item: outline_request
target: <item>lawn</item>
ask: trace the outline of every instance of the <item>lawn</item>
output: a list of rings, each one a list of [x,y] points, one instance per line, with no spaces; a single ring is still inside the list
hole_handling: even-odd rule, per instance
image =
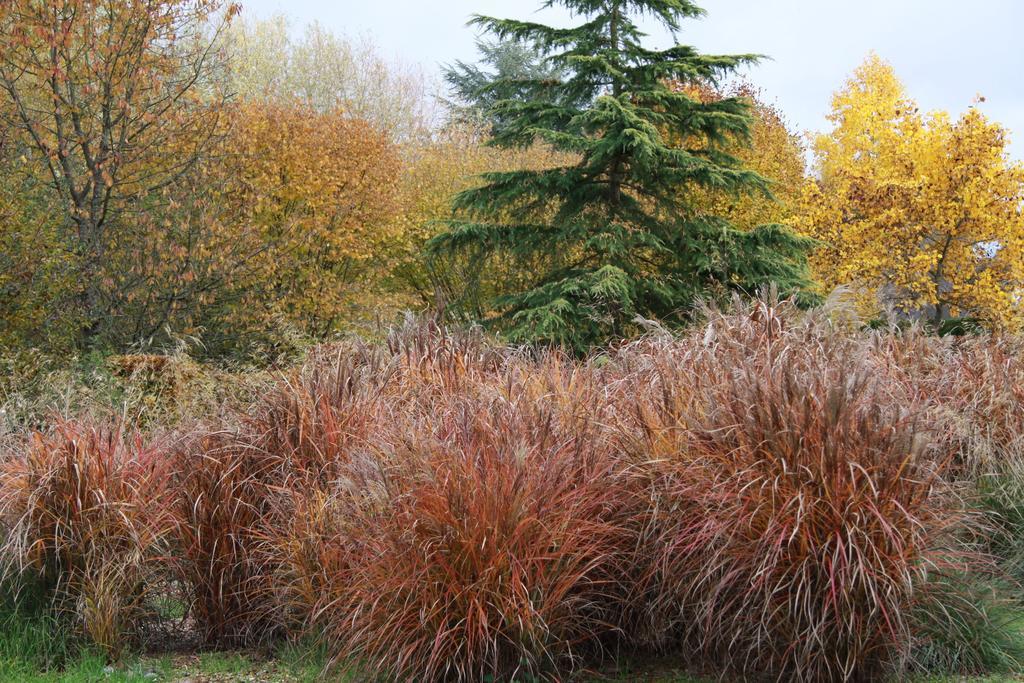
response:
[[[212,653],[140,658],[115,668],[106,665],[99,659],[84,659],[62,674],[31,675],[19,676],[18,680],[28,683],[191,683],[299,683],[325,681],[350,682],[358,679],[341,674],[323,674],[322,662],[309,660],[296,653],[285,653],[281,658],[269,659],[240,652],[214,652]],[[703,683],[714,679],[692,676],[665,662],[627,664],[616,671],[605,671],[577,679],[581,683]],[[1020,677],[993,676],[975,678],[953,677],[934,677],[917,679],[914,683],[1008,683],[1024,680]]]

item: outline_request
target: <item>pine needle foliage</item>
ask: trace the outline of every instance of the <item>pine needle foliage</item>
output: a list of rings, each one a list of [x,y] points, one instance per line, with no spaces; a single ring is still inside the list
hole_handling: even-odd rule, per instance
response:
[[[579,159],[574,164],[542,170],[484,174],[482,186],[457,195],[453,207],[457,218],[427,246],[434,255],[463,253],[524,259],[544,258],[532,286],[497,297],[490,321],[513,341],[560,345],[579,351],[631,334],[638,315],[673,322],[685,320],[695,300],[737,290],[750,291],[774,282],[784,294],[799,293],[808,285],[805,255],[813,244],[774,224],[742,232],[723,219],[703,212],[686,188],[699,188],[736,195],[769,192],[769,181],[744,167],[731,152],[749,140],[752,121],[749,101],[736,97],[706,103],[670,84],[691,83],[716,84],[742,66],[757,62],[758,55],[705,56],[692,47],[678,44],[663,50],[646,48],[637,20],[646,15],[675,35],[684,20],[703,16],[703,10],[688,0],[547,0],[542,7],[563,6],[584,23],[568,28],[477,15],[469,22],[500,40],[536,45],[549,69],[534,91],[546,96],[502,99],[493,104],[493,114],[502,121],[491,143],[508,149],[542,143]],[[489,86],[494,93],[511,90],[499,76]],[[531,92],[521,74],[517,74],[517,92]],[[552,83],[550,73],[564,74]]]

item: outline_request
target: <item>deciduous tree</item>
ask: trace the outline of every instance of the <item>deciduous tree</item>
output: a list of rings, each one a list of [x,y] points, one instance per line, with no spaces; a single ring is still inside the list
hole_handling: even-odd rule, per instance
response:
[[[58,225],[60,239],[78,268],[80,315],[83,341],[95,338],[111,305],[106,269],[111,246],[124,239],[123,230],[132,223],[131,211],[140,209],[160,191],[191,170],[216,132],[221,94],[217,84],[219,70],[214,35],[236,10],[221,0],[11,0],[0,4],[0,88],[2,125],[14,132],[30,164],[24,165],[30,175],[42,172],[51,186],[63,216]]]
[[[832,131],[815,140],[816,175],[807,185],[796,227],[826,244],[813,258],[814,269],[825,286],[853,285],[867,312],[877,312],[886,304],[904,315],[926,318],[937,326],[950,317],[973,316],[996,326],[1019,328],[1024,320],[1024,165],[1009,160],[1007,130],[989,121],[976,106],[955,120],[942,111],[924,115],[906,93],[890,65],[872,55],[833,98]]]
[[[226,45],[231,57],[231,79],[233,88],[242,99],[287,104],[299,102],[320,112],[343,110],[348,116],[366,121],[388,134],[396,142],[420,137],[432,120],[430,80],[415,66],[387,60],[370,40],[338,36],[317,23],[308,24],[298,37],[293,36],[287,20],[281,16],[264,19],[245,19],[241,20],[233,23],[227,35]]]
[[[385,134],[366,121],[350,118],[341,110],[320,112],[300,103],[286,104],[243,103],[234,114],[236,118],[223,163],[224,183],[218,194],[225,213],[220,222],[243,229],[254,250],[234,285],[238,299],[230,317],[240,322],[289,323],[310,337],[321,337],[336,330],[364,300],[385,246],[396,238],[400,163],[398,151]]]
[[[481,319],[489,315],[494,297],[528,285],[533,275],[544,261],[535,254],[520,255],[473,250],[431,256],[424,253],[425,244],[445,229],[444,222],[453,218],[452,201],[460,192],[481,185],[481,174],[522,170],[542,170],[574,161],[574,155],[558,153],[542,143],[522,148],[498,148],[486,144],[490,133],[483,126],[454,122],[430,138],[404,147],[401,187],[401,210],[396,238],[386,249],[388,261],[387,288],[393,295],[393,303],[411,308],[429,308],[451,320],[462,322]]]

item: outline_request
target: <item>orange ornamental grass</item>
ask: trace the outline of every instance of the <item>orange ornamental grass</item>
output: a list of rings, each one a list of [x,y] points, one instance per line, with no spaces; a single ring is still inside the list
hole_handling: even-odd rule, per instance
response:
[[[381,421],[373,445],[347,463],[332,493],[301,496],[291,527],[276,540],[293,586],[290,594],[309,624],[320,630],[339,657],[398,680],[509,680],[520,677],[558,678],[615,634],[628,586],[622,585],[634,547],[631,484],[601,441],[601,432],[587,422],[562,423],[551,401],[535,401],[514,387],[503,395],[497,382],[472,399],[450,394],[445,400],[410,401]],[[315,543],[302,543],[296,535],[313,536]]]
[[[355,607],[340,620],[342,648],[349,656],[409,680],[483,680],[489,675],[505,680],[521,676],[554,676],[597,645],[616,628],[620,588],[615,581],[630,545],[626,531],[610,515],[619,504],[619,486],[605,464],[587,462],[572,443],[556,444],[547,452],[543,444],[500,444],[484,425],[468,425],[440,443],[412,443],[409,450],[397,453],[398,467],[410,468],[407,490],[397,492],[390,511],[369,519],[367,552],[356,565],[343,602]]]
[[[169,462],[162,449],[145,442],[140,434],[127,432],[122,425],[58,421],[49,431],[33,434],[23,450],[6,461],[0,480],[0,514],[5,530],[2,553],[8,578],[38,579],[61,612],[68,613],[94,643],[111,655],[118,653],[144,615],[150,582],[165,558],[171,523],[168,504]]]
[[[781,368],[772,376],[740,379],[724,388],[719,408],[696,435],[693,451],[698,467],[707,469],[712,481],[697,483],[714,494],[701,496],[718,527],[715,540],[702,554],[698,589],[689,594],[697,611],[701,644],[729,655],[730,664],[749,670],[769,670],[806,680],[873,680],[903,655],[911,637],[906,619],[916,593],[927,583],[928,575],[954,566],[957,558],[953,532],[962,528],[963,518],[948,508],[939,466],[923,454],[927,439],[894,410],[882,408],[863,377],[851,376],[839,387],[820,375],[802,379]]]
[[[804,316],[783,304],[763,302],[727,315],[709,311],[707,325],[686,337],[654,336],[583,364],[549,351],[535,356],[490,347],[477,335],[449,335],[430,325],[409,325],[388,337],[388,351],[350,344],[318,352],[305,370],[282,382],[243,418],[252,452],[269,459],[259,499],[239,508],[248,514],[245,557],[253,569],[238,585],[253,601],[223,623],[252,623],[254,609],[272,613],[287,633],[318,633],[338,660],[398,680],[558,678],[613,644],[683,654],[698,664],[807,680],[864,680],[899,669],[915,637],[910,614],[938,577],[945,588],[974,559],[966,550],[975,526],[945,474],[956,449],[939,422],[926,421],[928,392],[890,364],[899,354],[857,333],[840,309]],[[906,339],[922,369],[951,350],[910,334]],[[220,575],[244,565],[227,556]]]
[[[341,468],[354,450],[362,447],[376,430],[389,384],[396,374],[399,362],[379,349],[359,343],[345,343],[316,350],[303,368],[290,374],[264,396],[243,420],[247,431],[260,447],[275,458],[280,480],[296,479],[289,487],[327,486],[337,477]]]
[[[914,406],[894,403],[884,376],[865,372],[860,347],[807,337],[815,330],[766,306],[754,306],[742,317],[713,316],[706,329],[687,344],[674,344],[674,357],[655,354],[650,357],[652,390],[638,394],[636,411],[641,437],[626,444],[650,475],[655,503],[650,534],[653,564],[648,574],[649,626],[663,646],[698,652],[703,660],[739,672],[763,672],[794,681],[870,680],[898,670],[912,641],[909,612],[932,578],[969,566],[965,545],[972,523],[942,475],[953,453],[914,420]],[[644,353],[642,343],[629,353]]]
[[[275,480],[277,460],[254,444],[248,435],[235,430],[199,430],[184,441],[175,454],[175,540],[179,552],[170,567],[186,590],[190,612],[205,643],[210,645],[235,646],[265,637],[272,629],[273,617],[265,587],[267,576],[258,558],[260,532],[269,521],[267,516]]]

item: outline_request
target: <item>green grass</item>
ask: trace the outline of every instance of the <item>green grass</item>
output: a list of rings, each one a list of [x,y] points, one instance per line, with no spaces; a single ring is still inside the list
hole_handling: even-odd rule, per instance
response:
[[[311,682],[322,680],[324,671],[329,670],[330,658],[325,647],[321,644],[307,641],[295,643],[290,642],[281,646],[276,653],[279,662],[283,670],[296,681]],[[331,680],[347,681],[350,677],[343,672],[336,672]]]
[[[25,680],[42,672],[58,670],[64,667],[65,663],[78,656],[62,624],[47,613],[41,600],[29,593],[23,593],[18,607],[15,607],[13,591],[4,585],[0,590],[0,680]]]
[[[161,619],[172,620],[180,620],[185,617],[187,610],[187,604],[183,601],[175,597],[163,595],[159,595],[153,600],[154,606]]]
[[[200,655],[198,668],[202,673],[219,675],[228,674],[240,674],[251,670],[254,666],[253,662],[247,655],[236,652],[213,652]]]
[[[228,683],[257,680],[266,683],[317,683],[324,681],[351,683],[360,679],[336,668],[329,669],[330,658],[323,648],[309,642],[292,643],[281,646],[269,660],[254,652],[214,652],[174,657],[133,657],[111,666],[102,655],[75,647],[65,628],[42,611],[12,610],[8,602],[0,605],[0,681],[17,681],[25,683],[170,683],[189,679],[212,683]],[[630,661],[621,662],[600,674],[580,679],[578,683],[703,683],[707,680],[690,675],[670,661]],[[969,679],[958,677],[925,677],[914,679],[920,683],[1008,683],[1024,679],[1010,676],[991,676]]]
[[[171,680],[173,664],[170,659],[134,658],[115,666],[110,666],[104,655],[77,646],[67,627],[48,613],[44,599],[30,591],[22,593],[17,607],[14,606],[13,591],[8,587],[0,587],[0,681],[16,681],[28,683],[145,683],[153,681]]]
[[[138,659],[125,664],[110,667],[101,655],[82,655],[63,670],[41,673],[19,672],[16,678],[8,679],[0,676],[0,680],[15,680],[27,683],[118,683],[149,683],[175,680],[176,676],[170,659]]]

